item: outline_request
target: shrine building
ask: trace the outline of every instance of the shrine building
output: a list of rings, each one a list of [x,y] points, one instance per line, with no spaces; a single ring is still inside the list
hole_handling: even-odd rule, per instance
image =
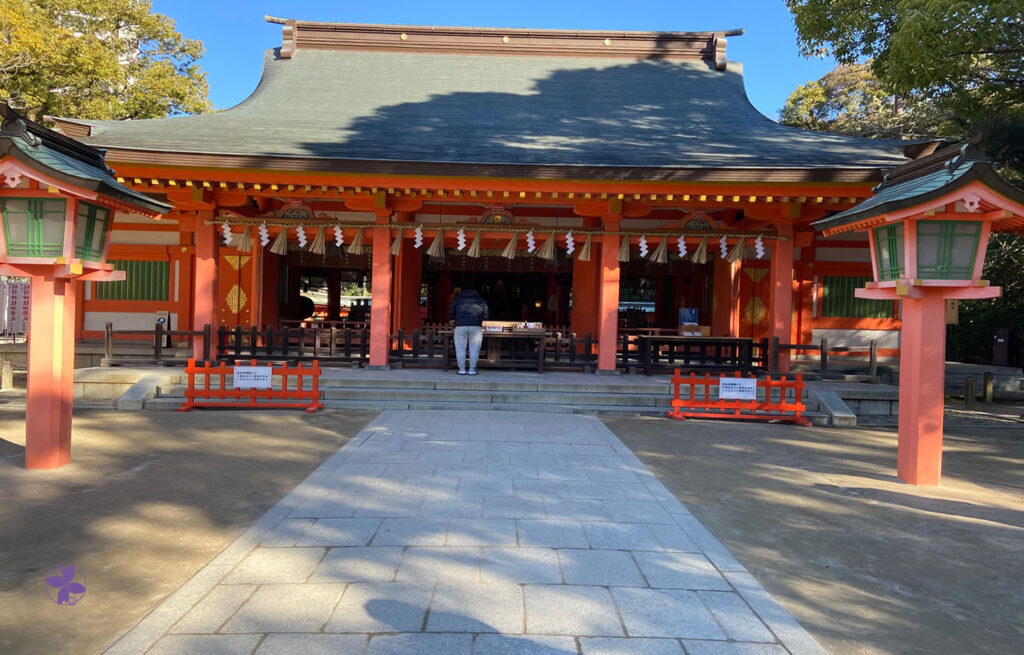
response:
[[[282,25],[282,43],[266,53],[262,80],[250,96],[235,107],[203,115],[125,122],[52,117],[61,133],[103,150],[118,182],[174,207],[158,220],[121,210],[115,214],[108,260],[128,274],[126,282],[86,282],[78,312],[78,337],[98,337],[108,322],[116,329],[151,329],[157,316],[167,315],[172,329],[276,325],[308,318],[307,288],[327,288],[319,318],[330,323],[365,308],[370,325],[369,365],[387,366],[392,334],[446,321],[452,290],[471,285],[488,299],[494,320],[534,322],[593,336],[600,370],[614,370],[617,336],[625,329],[677,329],[681,315],[705,335],[778,339],[786,343],[864,344],[877,339],[884,355],[899,348],[898,301],[854,298],[872,274],[867,235],[846,232],[826,239],[810,225],[868,199],[886,171],[932,152],[937,144],[872,140],[811,132],[779,125],[756,111],[745,94],[741,64],[726,59],[726,40],[743,32],[617,32],[362,25],[267,18]],[[356,284],[370,288],[370,307],[346,308],[341,290]]]

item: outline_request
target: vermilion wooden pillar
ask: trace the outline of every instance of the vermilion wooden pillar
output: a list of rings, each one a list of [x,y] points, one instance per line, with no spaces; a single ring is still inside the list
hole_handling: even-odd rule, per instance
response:
[[[421,324],[420,307],[419,303],[422,280],[422,251],[414,248],[412,238],[404,238],[399,255],[394,258],[394,276],[395,280],[393,296],[393,316],[392,321],[396,330],[401,329],[408,333],[418,329]]]
[[[793,303],[793,258],[794,254],[793,229],[790,225],[778,226],[778,237],[771,251],[770,270],[771,298],[771,313],[770,336],[778,338],[781,343],[789,343],[791,338]],[[790,354],[787,349],[779,352],[778,358],[779,372],[788,372],[790,368]]]
[[[620,264],[618,260],[618,252],[620,247],[619,220],[605,218],[605,231],[600,250],[600,270],[598,312],[599,335],[598,372],[610,373],[616,371],[616,358],[618,315],[620,284]]]
[[[572,279],[573,299],[573,305],[571,311],[571,330],[577,335],[577,339],[585,339],[585,335],[589,334],[593,336],[597,336],[597,322],[596,317],[598,278],[599,258],[593,252],[589,261],[573,260],[573,275]]]
[[[28,354],[25,464],[27,468],[56,468],[70,463],[74,360],[74,343],[76,298],[74,281],[39,275],[31,278],[31,301]]]
[[[369,366],[375,368],[386,368],[389,364],[391,301],[392,271],[390,249],[391,228],[386,224],[377,224],[372,231],[372,284],[371,297]],[[387,221],[390,214],[377,217],[379,222],[383,223]]]
[[[196,223],[196,248],[195,267],[193,279],[193,311],[192,330],[201,332],[206,324],[215,330],[217,325],[216,314],[217,301],[216,297],[217,281],[217,241],[215,226],[205,224],[214,217],[212,211],[198,211]],[[203,337],[193,337],[193,356],[198,361],[203,360]]]

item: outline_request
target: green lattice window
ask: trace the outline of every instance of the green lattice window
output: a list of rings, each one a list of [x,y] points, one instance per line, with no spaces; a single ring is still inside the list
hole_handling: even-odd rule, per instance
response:
[[[904,277],[904,226],[901,224],[883,226],[875,229],[875,235],[877,258],[880,280],[895,280]]]
[[[138,261],[112,260],[115,269],[126,271],[126,280],[118,282],[104,282],[96,283],[96,300],[155,301],[167,301],[169,297],[169,287],[170,263],[166,261]]]
[[[81,258],[96,261],[101,260],[104,241],[110,214],[108,209],[82,202],[79,204],[76,246],[76,255]]]
[[[886,300],[871,300],[854,297],[854,289],[863,288],[871,277],[825,276],[820,287],[820,291],[822,298],[822,316],[840,318],[893,318],[893,302]]]
[[[918,277],[925,279],[970,279],[972,275],[980,237],[981,223],[972,221],[917,221],[917,255]]]
[[[64,200],[35,198],[2,198],[0,202],[0,211],[2,211],[8,255],[18,257],[60,257],[63,253],[63,241],[66,204]]]

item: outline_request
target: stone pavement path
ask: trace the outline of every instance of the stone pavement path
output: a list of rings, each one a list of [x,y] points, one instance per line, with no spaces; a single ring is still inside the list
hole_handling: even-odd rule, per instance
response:
[[[494,655],[730,654],[823,653],[817,643],[599,420],[585,416],[484,411],[386,411],[112,647],[108,654],[299,653]]]

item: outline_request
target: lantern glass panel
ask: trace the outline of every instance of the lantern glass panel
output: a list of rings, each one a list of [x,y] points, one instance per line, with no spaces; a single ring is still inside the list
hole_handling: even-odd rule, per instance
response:
[[[64,200],[32,198],[2,198],[0,202],[3,218],[8,255],[16,257],[58,257],[63,255],[63,242],[66,204]]]
[[[89,260],[98,261],[102,258],[105,237],[110,213],[107,209],[86,203],[79,203],[76,248],[76,256]]]
[[[973,221],[917,221],[917,247],[918,277],[925,279],[970,279],[973,273],[980,237],[981,223]]]
[[[895,280],[903,277],[905,268],[904,259],[904,226],[901,222],[894,225],[888,225],[876,228],[874,233],[875,237],[876,251],[879,275],[879,280]]]

